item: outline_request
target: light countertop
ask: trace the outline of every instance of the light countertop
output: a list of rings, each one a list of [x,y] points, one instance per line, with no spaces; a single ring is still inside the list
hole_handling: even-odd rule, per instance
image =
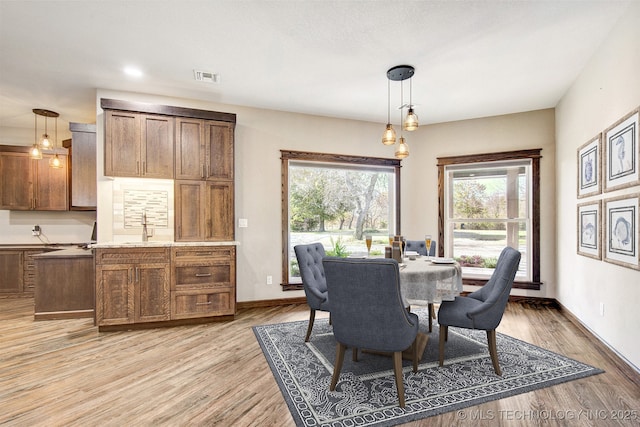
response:
[[[137,242],[99,242],[88,246],[92,249],[111,248],[134,248],[157,247],[176,247],[181,246],[185,247],[192,246],[202,247],[203,246],[236,246],[240,243],[236,241],[196,242],[183,242],[161,241],[151,241],[143,242],[139,241]]]

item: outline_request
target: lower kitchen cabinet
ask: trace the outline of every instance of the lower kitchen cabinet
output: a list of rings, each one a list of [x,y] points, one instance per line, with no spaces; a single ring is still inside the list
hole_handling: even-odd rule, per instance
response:
[[[9,297],[28,297],[34,295],[35,285],[35,266],[34,261],[31,256],[45,251],[42,249],[33,249],[13,248],[11,249],[0,249],[0,296]]]
[[[235,247],[231,246],[212,247],[214,246],[192,247],[172,247],[172,285],[171,289],[172,319],[178,319],[235,315],[235,272]]]
[[[107,249],[96,249],[95,257],[96,263],[95,275],[96,279],[96,325],[102,326],[154,322],[170,320],[170,254],[168,248],[111,248]]]
[[[100,327],[106,327],[158,322],[170,324],[174,321],[189,322],[199,319],[234,316],[236,308],[236,251],[233,245],[210,246],[190,246],[95,248],[96,309],[96,324]]]

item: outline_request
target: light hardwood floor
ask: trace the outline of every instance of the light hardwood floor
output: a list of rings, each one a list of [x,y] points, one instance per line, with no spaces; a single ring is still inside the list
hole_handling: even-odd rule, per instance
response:
[[[295,426],[292,418],[251,329],[255,325],[307,319],[309,309],[304,305],[241,309],[233,322],[121,332],[99,332],[90,319],[43,321],[33,321],[33,299],[0,299],[0,425],[23,426]],[[604,369],[606,373],[501,400],[407,424],[411,426],[497,425],[514,426],[547,425],[595,425],[640,425],[640,376],[617,358],[604,346],[555,308],[547,306],[510,303],[498,331]],[[612,420],[616,415],[623,417],[636,411],[635,420]]]

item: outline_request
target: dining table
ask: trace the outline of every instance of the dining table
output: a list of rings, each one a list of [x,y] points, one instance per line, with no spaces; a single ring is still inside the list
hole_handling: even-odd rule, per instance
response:
[[[411,304],[425,306],[430,304],[453,300],[463,291],[461,266],[457,262],[451,259],[431,258],[420,256],[412,260],[407,258],[400,265],[400,285],[403,298]]]
[[[452,259],[448,259],[419,256],[418,257],[406,258],[400,264],[400,284],[402,296],[408,305],[427,306],[429,313],[428,331],[432,332],[432,318],[436,318],[433,304],[455,299],[463,291],[461,265]],[[418,353],[420,360],[428,341],[428,336],[419,331],[415,343],[418,347]],[[407,350],[402,356],[408,359],[413,358]]]

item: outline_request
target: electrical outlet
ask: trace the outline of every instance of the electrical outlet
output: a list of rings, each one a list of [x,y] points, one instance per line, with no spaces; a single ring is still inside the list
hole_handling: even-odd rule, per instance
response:
[[[268,275],[266,279],[266,283],[269,285],[271,285],[273,282],[272,276],[270,275]]]
[[[602,302],[600,302],[600,316],[604,316],[604,303]]]
[[[35,236],[40,236],[41,232],[41,229],[39,225],[34,225],[34,227],[32,229],[32,235]]]

